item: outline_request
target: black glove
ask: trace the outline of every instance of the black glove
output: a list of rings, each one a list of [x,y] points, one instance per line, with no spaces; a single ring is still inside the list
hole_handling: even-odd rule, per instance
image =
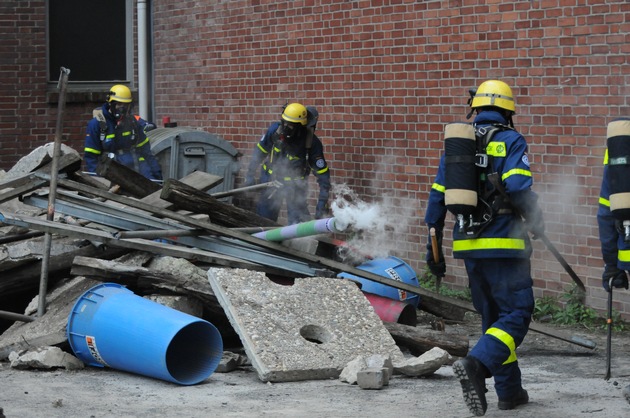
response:
[[[329,210],[328,203],[327,201],[319,200],[316,206],[315,217],[317,219],[321,219],[325,218],[329,216]]]
[[[442,230],[436,230],[436,235],[438,254],[438,262],[435,261],[434,256],[431,236],[429,236],[427,247],[426,261],[430,271],[435,276],[439,278],[444,277],[446,270],[446,266],[444,257],[442,249]]]
[[[602,281],[603,287],[607,292],[611,291],[610,287],[611,283],[613,288],[623,288],[628,289],[629,287],[628,277],[625,271],[619,269],[615,266],[611,265],[606,265],[604,272],[602,276]]]

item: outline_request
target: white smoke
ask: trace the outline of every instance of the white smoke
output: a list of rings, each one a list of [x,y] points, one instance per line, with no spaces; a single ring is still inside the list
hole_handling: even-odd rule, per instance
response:
[[[368,203],[359,198],[357,194],[345,184],[334,184],[332,192],[334,199],[331,205],[332,212],[335,222],[336,228],[345,232],[348,236],[345,245],[341,247],[340,256],[344,262],[360,263],[372,258],[385,258],[400,250],[400,237],[407,234],[409,214],[405,216],[400,214],[401,208],[406,207],[390,197],[385,196],[381,202]]]

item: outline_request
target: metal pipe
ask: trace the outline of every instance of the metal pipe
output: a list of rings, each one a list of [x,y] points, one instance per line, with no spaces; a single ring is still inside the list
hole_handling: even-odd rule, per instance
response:
[[[61,144],[63,115],[65,107],[67,83],[70,72],[67,68],[61,67],[58,87],[60,91],[58,101],[58,106],[55,137],[52,160],[51,171],[51,176],[49,184],[49,195],[47,215],[47,221],[54,221],[54,214],[59,165],[59,160],[61,149]],[[39,290],[38,317],[45,315],[46,298],[48,279],[48,272],[52,240],[52,235],[49,233],[45,233],[44,252],[42,260]]]
[[[325,233],[344,232],[336,224],[335,218],[325,218],[287,226],[253,234],[252,236],[263,239],[267,241],[282,241],[294,238],[310,236]]]
[[[33,322],[36,318],[11,312],[0,310],[0,318],[5,319],[16,321],[29,322]]]
[[[147,7],[146,0],[138,0],[137,5],[137,14],[138,58],[139,107],[139,115],[144,118],[150,121],[148,93],[148,86],[147,33],[147,27],[146,23],[147,19]]]
[[[266,227],[234,227],[229,229],[232,231],[236,231],[248,234],[253,234],[255,233],[267,231],[278,228],[277,226],[268,226]]]
[[[0,240],[0,244],[12,243],[13,242],[24,240],[35,237],[38,237],[44,235],[44,233],[40,231],[31,231],[21,234],[19,234],[1,237]]]
[[[130,231],[121,231],[114,233],[114,237],[118,239],[140,238],[145,239],[152,239],[173,237],[190,236],[197,236],[205,234],[207,235],[207,232],[199,229],[195,230],[188,230],[174,229],[172,230],[152,230]]]
[[[220,198],[246,192],[253,191],[269,187],[281,187],[282,183],[275,181],[270,181],[272,182],[263,183],[255,185],[243,187],[226,191],[211,194],[212,197],[216,198]]]

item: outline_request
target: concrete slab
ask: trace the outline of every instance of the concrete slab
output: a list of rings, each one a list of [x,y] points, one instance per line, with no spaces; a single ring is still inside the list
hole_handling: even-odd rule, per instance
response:
[[[235,330],[239,335],[249,358],[262,381],[275,382],[337,378],[347,363],[359,356],[367,357],[374,354],[390,355],[393,360],[403,360],[404,356],[360,289],[350,280],[331,278],[298,278],[292,286],[279,285],[268,279],[264,273],[242,269],[209,268],[208,279],[213,290]]]

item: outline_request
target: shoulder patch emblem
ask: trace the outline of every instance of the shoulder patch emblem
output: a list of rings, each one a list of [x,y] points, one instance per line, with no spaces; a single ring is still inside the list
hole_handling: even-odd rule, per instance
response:
[[[522,162],[528,167],[530,167],[528,157],[529,156],[525,153],[522,157]]]

